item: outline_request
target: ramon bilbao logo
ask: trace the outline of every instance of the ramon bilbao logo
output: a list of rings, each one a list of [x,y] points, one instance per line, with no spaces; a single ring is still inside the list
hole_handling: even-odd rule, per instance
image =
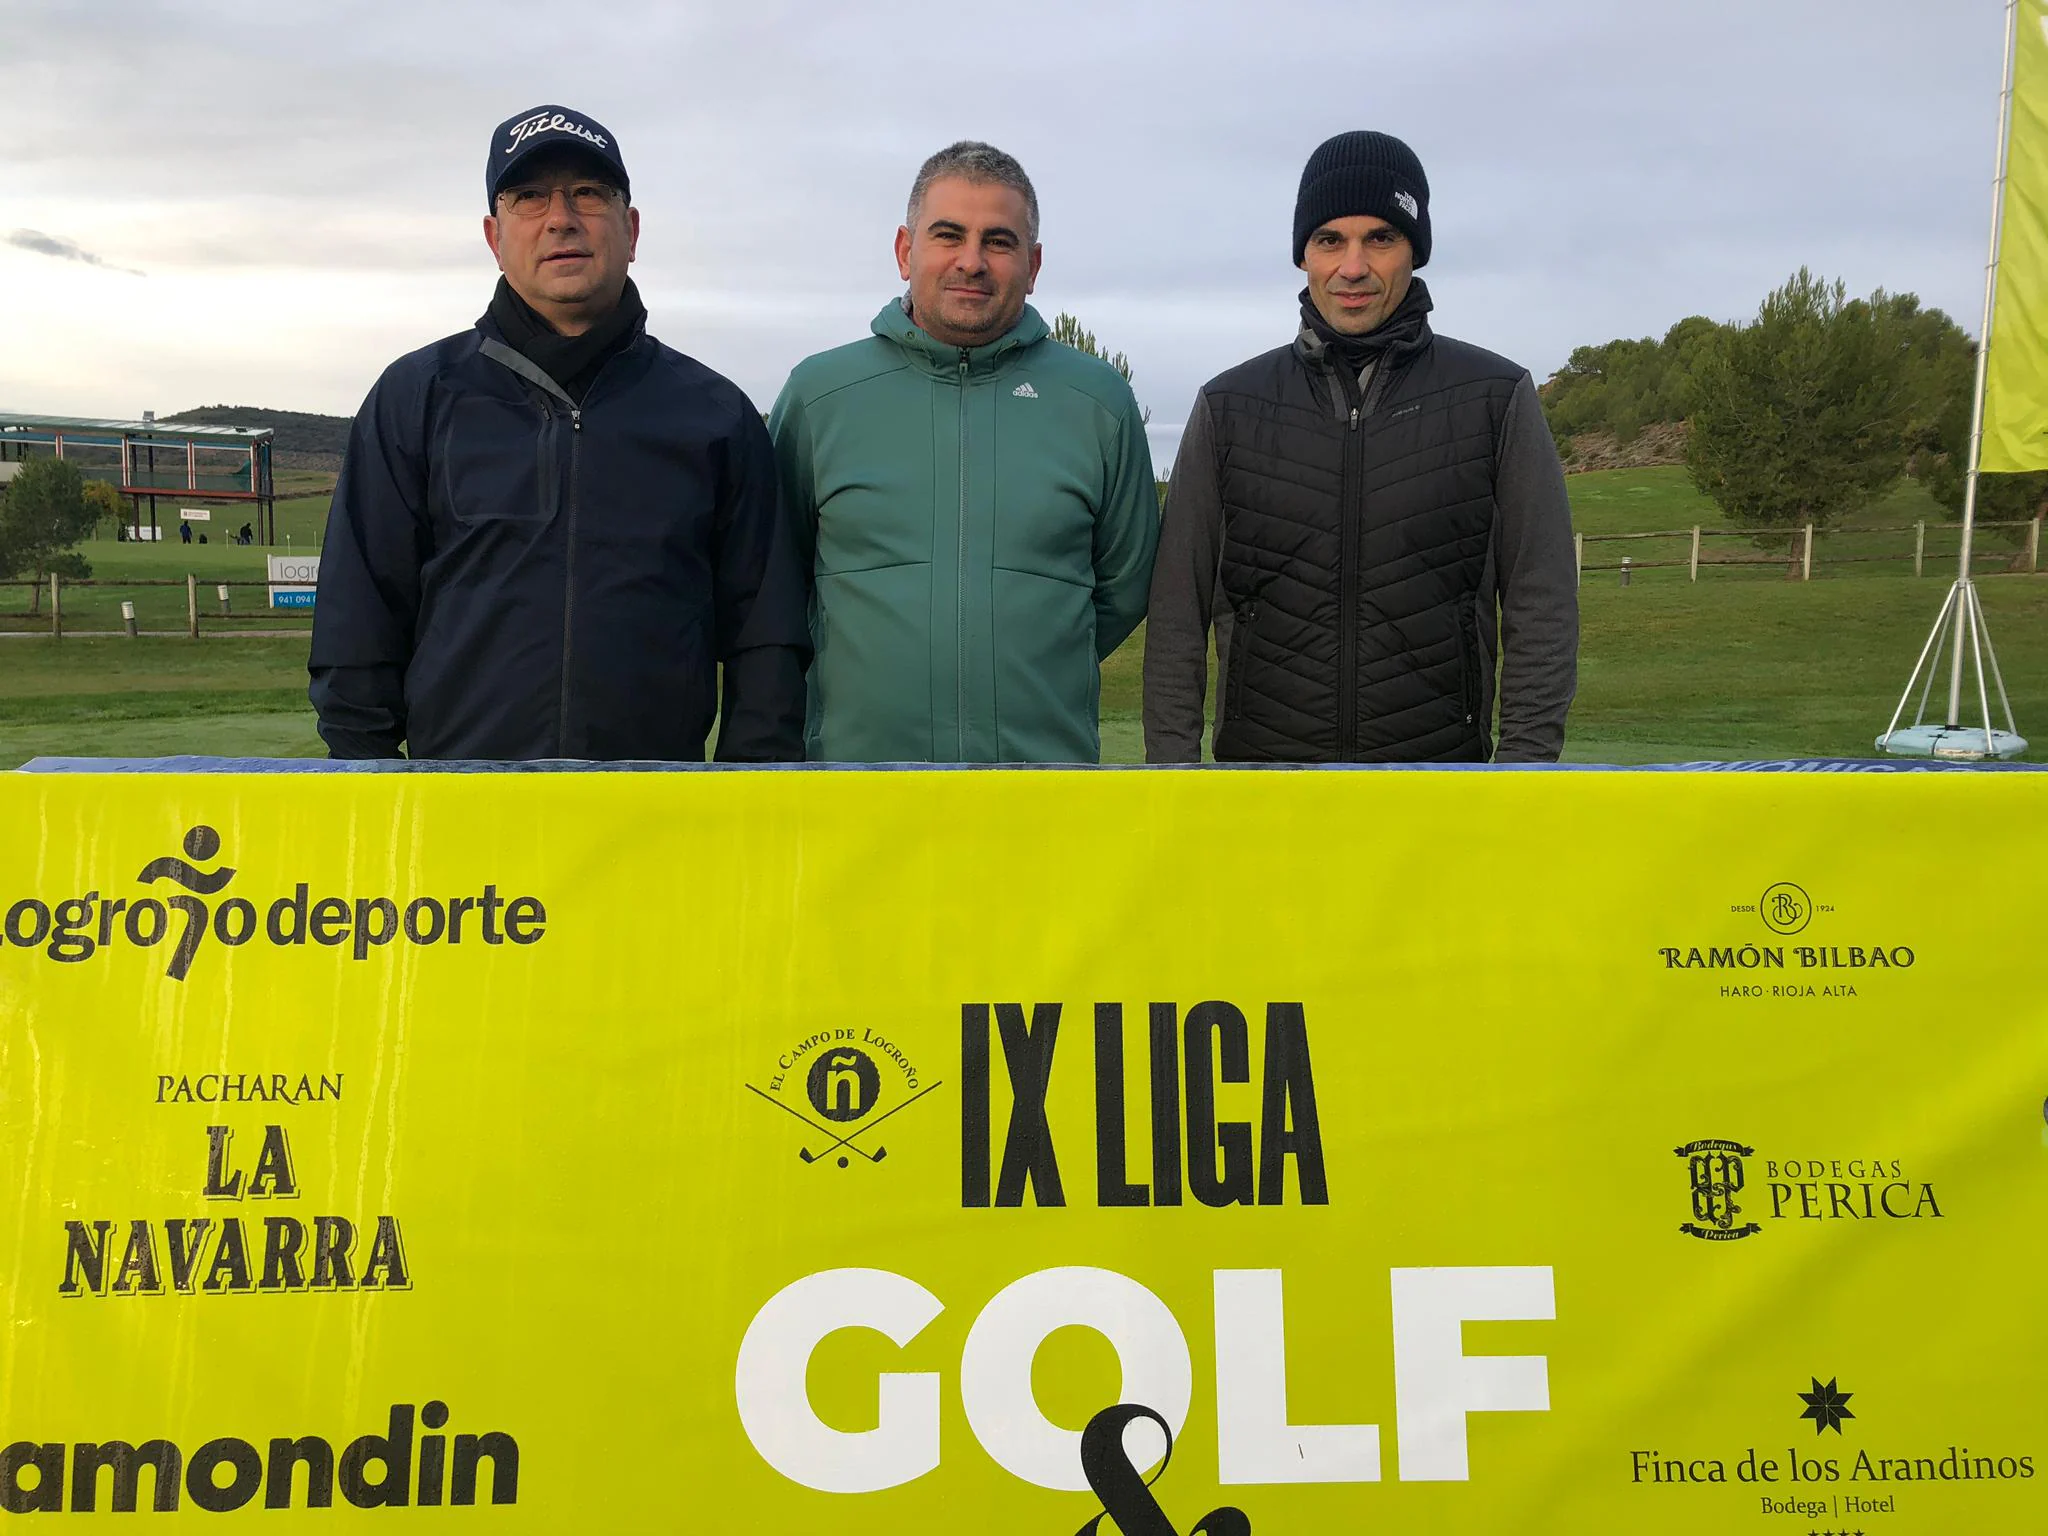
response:
[[[1833,904],[1818,900],[1797,882],[1781,880],[1771,883],[1756,899],[1729,904],[1729,913],[1756,916],[1766,933],[1729,943],[1726,936],[1702,936],[1705,942],[1663,943],[1655,951],[1665,970],[1714,970],[1756,973],[1753,978],[1722,987],[1722,997],[1738,999],[1776,998],[1788,1000],[1856,996],[1855,984],[1873,974],[1911,970],[1918,959],[1915,949],[1891,934],[1863,932],[1839,934],[1841,915]],[[1854,943],[1831,942],[1836,936],[1854,938]],[[1834,926],[1835,934],[1823,934],[1819,929]],[[1779,941],[1796,938],[1803,941],[1792,945]],[[1815,925],[1823,917],[1831,924]]]
[[[56,964],[78,965],[119,949],[164,951],[166,977],[183,982],[207,947],[343,948],[354,961],[366,961],[373,951],[398,943],[411,947],[533,945],[546,935],[548,918],[544,903],[534,894],[503,896],[495,882],[465,894],[396,892],[368,895],[315,890],[310,880],[256,887],[244,869],[226,862],[221,835],[212,825],[198,824],[185,831],[179,852],[148,859],[124,894],[97,888],[66,897],[0,895],[0,959],[10,949],[35,953]]]

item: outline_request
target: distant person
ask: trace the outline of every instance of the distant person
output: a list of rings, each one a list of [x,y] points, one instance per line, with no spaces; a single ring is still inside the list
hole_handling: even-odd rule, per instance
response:
[[[193,540],[193,531],[190,523],[180,521],[180,542],[189,545]]]
[[[491,136],[483,233],[503,275],[476,327],[402,358],[385,372],[355,418],[323,548],[309,667],[320,731],[334,757],[700,760],[718,714],[720,761],[800,760],[808,638],[802,537],[778,494],[772,448],[759,413],[733,383],[645,334],[646,311],[627,273],[641,225],[616,137],[586,114],[548,105],[507,120]]]
[[[882,306],[869,338],[808,358],[791,374],[770,421],[784,481],[815,546],[814,662],[807,734],[810,757],[836,761],[1093,762],[1099,758],[1099,665],[1142,619],[1157,534],[1157,499],[1141,414],[1125,381],[1108,365],[1050,339],[1047,325],[1026,302],[1041,265],[1037,195],[1018,161],[987,144],[961,141],[932,156],[918,172],[894,252],[908,294]]]
[[[1559,756],[1576,677],[1577,601],[1570,515],[1559,462],[1529,373],[1504,358],[1432,332],[1430,294],[1414,273],[1431,256],[1430,191],[1420,161],[1403,141],[1377,132],[1351,132],[1329,139],[1308,160],[1295,205],[1291,254],[1307,278],[1295,340],[1216,377],[1198,393],[1171,476],[1150,605],[1144,674],[1144,723],[1148,761],[1189,764],[1201,760],[1209,629],[1216,627],[1220,662],[1213,753],[1218,760],[1317,762],[1552,762]]]
[[[247,546],[253,544],[254,539],[252,525],[246,521],[238,531],[237,541],[240,545]]]

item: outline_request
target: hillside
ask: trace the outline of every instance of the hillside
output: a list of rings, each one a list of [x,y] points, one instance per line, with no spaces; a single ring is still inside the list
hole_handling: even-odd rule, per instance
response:
[[[1615,432],[1599,427],[1576,433],[1560,441],[1560,452],[1566,473],[1682,465],[1685,461],[1686,427],[1683,421],[1656,421],[1640,427],[1625,446],[1618,442]]]
[[[190,409],[162,419],[171,424],[269,427],[275,431],[275,463],[277,468],[339,472],[353,418],[254,407],[217,405]]]

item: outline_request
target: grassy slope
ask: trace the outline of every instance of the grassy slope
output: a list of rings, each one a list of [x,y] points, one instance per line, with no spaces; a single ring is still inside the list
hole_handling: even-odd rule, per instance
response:
[[[1885,536],[1847,534],[1824,542],[1812,583],[1786,582],[1783,563],[1707,570],[1694,586],[1681,569],[1642,571],[1625,590],[1614,573],[1589,572],[1584,589],[1581,687],[1571,720],[1567,760],[1626,763],[1781,756],[1870,756],[1941,602],[1955,554],[1952,531],[1930,526],[1928,577],[1913,581],[1908,564],[1830,564],[1829,555],[1858,553]],[[233,638],[202,639],[0,639],[0,768],[36,755],[317,754],[321,749],[304,701],[304,641]],[[1574,475],[1569,482],[1579,528],[1590,534],[1716,526],[1719,520],[1677,469],[1651,469]],[[1979,586],[2019,721],[2048,737],[2048,579],[1986,574]],[[86,551],[105,575],[263,573],[263,550],[221,546],[129,546],[99,542]],[[1103,734],[1107,761],[1139,761],[1142,631],[1104,667]],[[1937,521],[1940,513],[1909,485],[1851,526]],[[279,514],[301,550],[315,534],[326,498],[311,495]],[[170,627],[183,631],[183,590],[166,587]],[[83,628],[88,593],[67,600],[67,623]],[[1750,541],[1728,539],[1713,554],[1755,553]],[[1601,563],[1614,546],[1595,546],[1587,563]]]

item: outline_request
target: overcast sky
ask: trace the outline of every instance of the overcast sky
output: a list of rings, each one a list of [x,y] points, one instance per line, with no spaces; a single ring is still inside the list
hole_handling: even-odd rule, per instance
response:
[[[1435,324],[1548,375],[1577,344],[1659,333],[1687,314],[1743,318],[1802,262],[1858,291],[1910,291],[1978,328],[2004,19],[2001,0],[1416,0],[1296,7],[1208,0],[1034,0],[997,6],[684,0],[557,3],[4,0],[0,15],[0,409],[130,417],[217,402],[348,414],[390,359],[475,320],[495,277],[481,234],[483,161],[497,121],[550,100],[588,112],[618,135],[644,221],[636,277],[658,336],[734,378],[765,409],[799,357],[858,337],[898,285],[889,248],[918,161],[953,138],[984,137],[1021,158],[1043,203],[1041,313],[1067,309],[1132,360],[1163,470],[1200,382],[1291,337],[1300,276],[1289,263],[1291,206],[1304,158],[1328,134],[1368,126],[1403,136],[1422,158],[1433,190]]]

